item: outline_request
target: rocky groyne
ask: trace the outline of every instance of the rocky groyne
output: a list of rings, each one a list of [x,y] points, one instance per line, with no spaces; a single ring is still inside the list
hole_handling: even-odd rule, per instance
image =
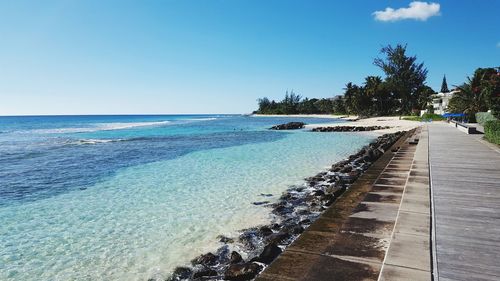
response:
[[[228,237],[220,236],[219,241],[224,244],[216,251],[202,255],[194,259],[190,267],[177,267],[169,280],[252,280],[268,265],[281,254],[284,249],[291,243],[341,195],[362,174],[402,136],[404,131],[391,134],[385,134],[346,159],[335,164],[329,169],[305,180],[304,184],[291,187],[283,193],[278,202],[272,204],[266,201],[254,202],[255,205],[262,205],[267,208],[271,208],[273,218],[271,224],[242,230],[238,237]],[[270,194],[260,194],[265,197]]]
[[[306,124],[302,122],[288,122],[288,123],[276,125],[270,128],[272,130],[286,130],[303,129]]]
[[[312,129],[313,132],[353,132],[370,131],[388,129],[392,128],[388,126],[330,126],[328,127],[317,127]]]

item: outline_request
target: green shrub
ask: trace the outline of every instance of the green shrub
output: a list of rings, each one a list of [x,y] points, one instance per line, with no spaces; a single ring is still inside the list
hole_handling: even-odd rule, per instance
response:
[[[477,113],[476,114],[476,119],[478,123],[484,126],[487,121],[490,121],[497,120],[493,115],[492,113],[488,112],[479,112]]]
[[[493,104],[491,105],[491,109],[493,116],[497,118],[498,119],[500,119],[500,96],[497,96],[497,97],[493,99]]]
[[[500,145],[500,120],[493,120],[491,121],[487,121],[484,126],[485,136],[486,139],[490,142],[495,144]]]

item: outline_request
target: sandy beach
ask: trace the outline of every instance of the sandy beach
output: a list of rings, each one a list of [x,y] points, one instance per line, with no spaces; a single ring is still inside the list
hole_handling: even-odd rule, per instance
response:
[[[358,127],[379,126],[387,126],[392,128],[372,131],[368,132],[378,135],[381,135],[389,133],[393,133],[399,131],[407,131],[422,125],[422,122],[399,119],[399,116],[385,116],[359,119],[359,117],[354,115],[340,115],[318,114],[303,114],[281,115],[252,114],[251,117],[277,117],[298,118],[302,117],[313,118],[325,118],[340,119],[354,122],[344,123],[338,123],[308,124],[304,127],[307,129],[311,129],[319,127],[331,127],[344,126],[346,125]]]
[[[358,120],[354,122],[345,123],[317,124],[309,124],[304,127],[310,129],[321,127],[329,127],[344,126],[346,125],[359,127],[376,126],[388,126],[392,128],[380,130],[370,131],[369,133],[380,135],[397,132],[398,131],[407,131],[422,125],[422,122],[405,120],[401,120],[396,115],[391,117],[377,117],[362,119]]]

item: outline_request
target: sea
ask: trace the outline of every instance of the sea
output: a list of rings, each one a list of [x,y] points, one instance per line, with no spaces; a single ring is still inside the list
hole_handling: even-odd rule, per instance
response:
[[[200,254],[216,250],[221,245],[216,236],[237,237],[240,230],[268,223],[271,219],[270,208],[253,204],[255,202],[276,201],[287,188],[304,183],[304,177],[312,176],[354,153],[374,139],[374,135],[355,133],[317,133],[306,130],[282,131],[268,130],[273,125],[294,121],[311,124],[346,122],[339,119],[319,118],[261,117],[240,115],[115,115],[93,116],[0,116],[0,280],[142,280],[167,278],[176,266],[188,265],[191,260]]]

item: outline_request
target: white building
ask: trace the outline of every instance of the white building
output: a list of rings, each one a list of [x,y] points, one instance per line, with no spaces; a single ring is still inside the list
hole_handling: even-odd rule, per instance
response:
[[[447,110],[449,102],[452,96],[457,92],[459,92],[457,90],[453,90],[453,91],[445,93],[440,92],[432,97],[432,102],[431,102],[434,109],[434,113],[437,114],[441,115],[449,112]]]
[[[453,96],[453,95],[459,91],[455,89],[455,90],[450,91],[448,89],[448,84],[447,86],[446,76],[443,76],[443,79],[441,87],[441,91],[435,95],[431,96],[432,100],[428,103],[428,105],[433,107],[434,114],[437,114],[442,115],[448,113],[448,105],[450,100]],[[421,110],[420,114],[421,116],[428,111],[427,110],[426,108],[425,110]]]

